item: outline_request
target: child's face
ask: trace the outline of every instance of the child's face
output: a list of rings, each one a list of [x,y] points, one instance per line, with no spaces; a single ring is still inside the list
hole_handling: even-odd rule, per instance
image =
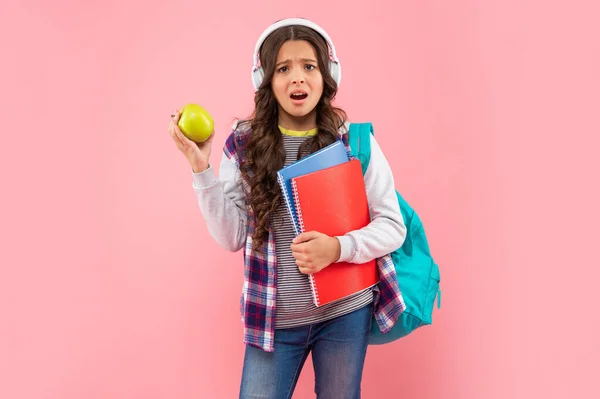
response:
[[[316,119],[313,111],[319,101],[323,91],[323,78],[319,69],[315,50],[309,42],[301,40],[291,40],[284,43],[281,47],[277,57],[274,74],[272,80],[272,88],[279,105],[280,121],[294,120],[298,122],[298,118],[311,117]]]

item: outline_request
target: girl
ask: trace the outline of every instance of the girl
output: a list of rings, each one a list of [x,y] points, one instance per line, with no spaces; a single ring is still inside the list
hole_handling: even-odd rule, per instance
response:
[[[179,113],[175,112],[169,130],[174,142],[186,157],[192,168],[193,186],[210,234],[224,248],[234,252],[244,247],[245,274],[241,303],[246,348],[240,390],[240,398],[291,398],[299,375],[308,354],[312,353],[315,375],[315,391],[319,399],[344,398],[360,398],[361,381],[369,335],[374,319],[383,333],[393,326],[404,307],[389,253],[402,245],[406,230],[396,197],[392,172],[377,142],[371,137],[371,161],[364,177],[372,220],[368,227],[337,237],[331,237],[316,231],[306,232],[296,237],[276,177],[276,171],[338,140],[342,140],[348,149],[348,123],[344,111],[333,106],[341,71],[331,39],[320,27],[305,19],[289,19],[275,23],[264,32],[256,45],[253,78],[256,89],[254,113],[249,120],[237,122],[225,143],[218,179],[209,162],[214,134],[205,143],[193,143],[177,129]],[[313,304],[308,276],[338,261],[362,263],[377,258],[381,281],[376,287],[318,308]]]

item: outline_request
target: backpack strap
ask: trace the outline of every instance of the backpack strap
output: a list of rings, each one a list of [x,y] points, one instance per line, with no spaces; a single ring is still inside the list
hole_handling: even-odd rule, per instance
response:
[[[370,161],[371,146],[370,145],[370,137],[372,133],[374,136],[374,129],[372,123],[368,122],[364,123],[351,123],[349,129],[349,144],[351,148],[351,154],[360,160],[362,169],[363,176],[366,172]]]

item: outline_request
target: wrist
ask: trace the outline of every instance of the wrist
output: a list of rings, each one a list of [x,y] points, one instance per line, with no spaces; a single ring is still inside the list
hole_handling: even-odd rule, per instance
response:
[[[208,169],[209,165],[208,163],[202,163],[198,164],[194,164],[192,165],[192,169],[193,173],[199,173],[203,172]]]
[[[334,250],[333,253],[333,259],[334,259],[332,263],[334,263],[338,262],[341,256],[341,245],[339,239],[336,237],[332,237]]]

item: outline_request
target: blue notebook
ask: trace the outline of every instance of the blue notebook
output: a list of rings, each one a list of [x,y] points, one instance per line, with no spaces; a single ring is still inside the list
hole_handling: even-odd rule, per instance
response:
[[[296,211],[293,199],[293,194],[291,182],[292,178],[296,177],[341,164],[349,161],[348,153],[342,141],[336,140],[337,141],[303,158],[288,166],[283,168],[277,172],[279,185],[280,185],[286,206],[291,217],[296,235],[300,235],[300,231],[296,215]]]

